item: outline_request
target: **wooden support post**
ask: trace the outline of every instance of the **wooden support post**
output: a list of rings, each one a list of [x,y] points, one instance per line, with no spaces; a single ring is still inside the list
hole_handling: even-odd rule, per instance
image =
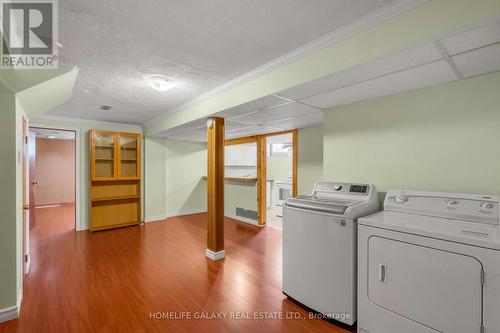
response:
[[[208,224],[207,229],[207,243],[206,256],[214,261],[225,258],[224,237],[224,118],[213,117],[207,120],[207,148],[208,152],[207,161],[208,168],[207,179],[208,186],[207,197]]]
[[[262,226],[266,225],[267,215],[267,161],[267,138],[264,136],[258,136],[257,141],[257,185],[258,197],[257,201],[258,209],[258,225]]]
[[[293,157],[292,166],[292,197],[296,197],[298,194],[298,182],[297,184],[298,178],[298,130],[295,128],[292,132]]]

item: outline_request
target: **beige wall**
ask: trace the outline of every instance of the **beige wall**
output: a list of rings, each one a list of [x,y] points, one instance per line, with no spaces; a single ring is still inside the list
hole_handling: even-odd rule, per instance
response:
[[[75,203],[75,140],[60,140],[37,138],[36,143],[36,162],[35,179],[40,182],[36,187],[36,196],[35,200],[37,206],[64,203]]]
[[[500,154],[498,148],[500,140],[500,72],[459,81],[438,86],[332,109],[325,113],[324,134],[324,178],[337,180],[374,183],[382,193],[390,189],[406,189],[487,194],[500,194]]]

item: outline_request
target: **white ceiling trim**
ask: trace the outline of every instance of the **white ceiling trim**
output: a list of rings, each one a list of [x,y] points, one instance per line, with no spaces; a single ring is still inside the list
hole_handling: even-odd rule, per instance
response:
[[[458,80],[464,79],[463,75],[459,70],[457,66],[453,61],[443,45],[441,41],[435,41],[434,44],[448,64],[455,74]]]
[[[154,118],[149,121],[144,123],[143,126],[147,127],[155,123],[187,108],[190,106],[203,101],[211,97],[237,86],[250,81],[317,51],[331,45],[339,42],[385,21],[404,12],[412,9],[431,0],[400,0],[390,4],[380,9],[338,29],[306,44],[299,48],[273,60],[257,68],[204,93],[193,99],[175,108],[167,113]]]
[[[66,123],[78,123],[93,124],[97,123],[102,124],[119,127],[133,128],[138,130],[143,131],[143,127],[140,125],[125,123],[105,121],[97,120],[85,119],[70,117],[57,116],[51,115],[43,114],[36,117],[36,120],[49,120],[62,121]]]

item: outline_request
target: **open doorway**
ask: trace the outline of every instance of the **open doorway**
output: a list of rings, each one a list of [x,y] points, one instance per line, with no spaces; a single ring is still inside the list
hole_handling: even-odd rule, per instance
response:
[[[75,231],[76,217],[76,131],[33,127],[29,128],[29,167],[30,219],[30,238],[35,244],[63,233]]]
[[[267,154],[266,155],[267,160],[266,163],[267,170],[266,189],[267,226],[282,229],[282,223],[283,203],[293,195],[293,136],[292,132],[283,134],[270,136],[266,137]]]

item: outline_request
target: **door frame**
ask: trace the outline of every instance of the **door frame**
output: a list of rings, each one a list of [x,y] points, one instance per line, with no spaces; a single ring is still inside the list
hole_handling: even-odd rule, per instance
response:
[[[80,203],[81,193],[80,185],[81,179],[80,154],[81,142],[80,129],[75,127],[70,127],[54,125],[49,125],[33,123],[29,123],[29,129],[34,128],[54,130],[71,131],[75,132],[75,231],[87,230],[87,228],[81,224],[81,218],[80,220],[81,210],[81,201]]]
[[[21,257],[21,263],[23,279],[25,274],[29,272],[31,260],[30,255],[30,245],[29,241],[30,225],[29,218],[30,220],[31,213],[29,209],[29,149],[28,143],[29,133],[29,119],[23,112],[21,115],[21,124],[22,128],[21,133],[21,146],[22,150],[21,165],[21,183],[22,191],[21,189],[22,221],[22,238],[21,242],[22,246]],[[21,288],[23,289],[24,281]]]
[[[225,139],[224,146],[256,142],[257,146],[257,196],[258,218],[258,226],[265,226],[267,222],[267,194],[266,190],[267,184],[267,137],[291,133],[292,135],[292,146],[293,151],[292,162],[292,195],[293,197],[297,196],[298,182],[298,129],[293,129],[284,131],[272,132],[250,136],[226,140]]]

